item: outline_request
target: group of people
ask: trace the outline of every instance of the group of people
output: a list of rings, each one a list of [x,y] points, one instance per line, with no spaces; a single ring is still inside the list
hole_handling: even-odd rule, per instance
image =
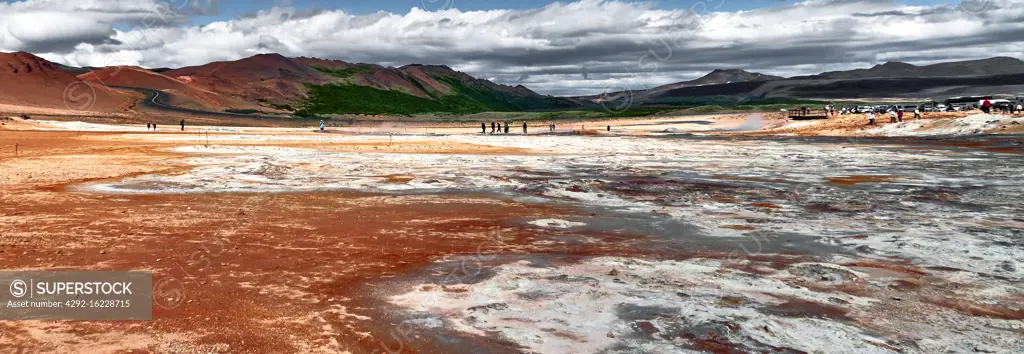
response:
[[[501,122],[492,121],[491,123],[490,134],[503,133],[508,134],[510,130],[510,126],[508,122],[504,122],[504,127]],[[528,133],[528,125],[526,121],[522,121],[522,131],[524,135]],[[481,134],[488,134],[486,123],[481,122]],[[549,132],[554,132],[556,129],[556,124],[550,123],[548,126]],[[606,130],[610,132],[611,130],[610,125],[606,125]],[[585,127],[581,126],[581,131],[585,131]]]
[[[492,134],[501,133],[508,134],[510,131],[510,125],[508,122],[504,122],[504,127],[501,122],[492,121],[490,133]],[[528,125],[526,121],[522,121],[522,131],[524,135],[528,133]],[[485,123],[481,122],[481,134],[487,134],[487,128]]]
[[[151,122],[147,122],[147,130],[153,130],[153,131],[157,130],[157,125],[153,122],[149,121]],[[185,120],[183,119],[180,121],[181,131],[185,131]]]
[[[835,106],[831,105],[827,105],[824,107],[826,115],[836,116],[836,111]]]
[[[1024,104],[1018,103],[1015,106],[1012,102],[1008,104],[1000,106],[1001,110],[1005,113],[1010,114],[1019,114],[1024,113]],[[993,107],[993,103],[988,99],[986,97],[981,103],[979,108],[985,113],[990,114]]]
[[[890,119],[890,123],[898,123],[903,122],[903,118],[905,114],[903,109],[889,109],[888,114]],[[868,112],[868,125],[876,125],[876,116],[874,112]],[[915,108],[914,113],[914,119],[921,119],[920,110],[919,108]]]

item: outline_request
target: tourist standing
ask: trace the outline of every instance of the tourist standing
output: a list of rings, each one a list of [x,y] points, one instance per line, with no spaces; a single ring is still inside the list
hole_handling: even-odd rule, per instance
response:
[[[525,135],[527,134],[527,130],[528,126],[526,121],[525,120],[522,122],[523,134]]]
[[[896,123],[896,115],[895,111],[891,110],[889,111],[890,123]]]
[[[876,117],[874,112],[869,112],[868,117],[869,121],[868,125],[875,125],[875,123]]]
[[[914,111],[914,120],[921,119],[920,110],[919,106],[918,108],[917,106]]]
[[[181,131],[184,131],[185,129],[185,121],[183,118],[180,122],[181,127]]]
[[[491,126],[491,134],[494,134],[495,132],[495,126],[496,122],[494,121],[492,121]]]
[[[981,110],[986,114],[990,114],[990,110],[992,105],[991,101],[987,98],[985,99],[984,99],[981,105]]]
[[[486,124],[483,122],[481,122],[482,134],[486,134],[487,133]]]
[[[902,109],[897,111],[898,122],[903,122],[903,118],[904,112]]]
[[[324,132],[325,128],[325,122],[322,120],[320,120],[319,125],[319,130],[321,133]]]
[[[509,122],[505,122],[504,128],[504,132],[505,134],[509,134],[510,130],[510,126]]]

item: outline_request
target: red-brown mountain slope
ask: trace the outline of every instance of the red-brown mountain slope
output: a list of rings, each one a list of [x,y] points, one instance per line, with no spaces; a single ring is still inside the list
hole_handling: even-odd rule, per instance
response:
[[[113,112],[128,110],[142,96],[132,92],[113,89],[80,80],[75,76],[62,70],[56,64],[28,53],[18,52],[16,53],[0,53],[0,103],[17,106],[64,109],[79,111]]]

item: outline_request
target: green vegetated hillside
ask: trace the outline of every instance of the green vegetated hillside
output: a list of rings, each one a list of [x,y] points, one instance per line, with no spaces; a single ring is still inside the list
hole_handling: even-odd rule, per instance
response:
[[[319,66],[312,66],[312,68],[329,75],[339,78],[347,78],[359,73],[372,71],[372,66],[365,64],[358,64],[347,68],[339,69],[335,69]]]
[[[382,114],[405,115],[440,112],[456,114],[466,114],[483,112],[488,110],[483,104],[461,96],[444,96],[439,99],[418,97],[396,90],[383,90],[375,88],[350,84],[334,84],[318,85],[308,84],[307,88],[310,99],[295,113],[299,115],[338,114]]]
[[[496,85],[489,82],[485,85],[477,81],[466,82],[457,77],[449,76],[432,76],[428,78],[437,82],[428,85],[413,77],[402,77],[414,87],[425,93],[427,97],[416,96],[401,89],[381,89],[357,83],[357,74],[370,74],[371,66],[357,66],[341,69],[333,69],[322,67],[313,67],[317,70],[337,78],[344,79],[337,82],[324,84],[306,84],[308,99],[296,111],[296,115],[307,116],[329,114],[365,114],[410,115],[424,113],[434,113],[454,115],[465,115],[484,112],[518,112],[525,111],[576,108],[578,104],[569,100],[540,95],[527,90],[528,94],[524,94],[517,88],[505,87],[496,89]],[[444,94],[426,87],[435,87],[439,83],[450,89]]]

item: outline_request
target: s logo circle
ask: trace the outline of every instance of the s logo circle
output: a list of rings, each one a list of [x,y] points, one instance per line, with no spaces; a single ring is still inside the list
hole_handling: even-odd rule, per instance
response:
[[[10,285],[10,294],[16,298],[21,298],[27,294],[28,286],[24,281],[20,280],[13,280]]]
[[[69,110],[81,112],[91,110],[94,106],[96,102],[97,96],[95,89],[91,86],[83,81],[78,80],[73,82],[66,87],[63,96],[63,98],[65,105]]]

